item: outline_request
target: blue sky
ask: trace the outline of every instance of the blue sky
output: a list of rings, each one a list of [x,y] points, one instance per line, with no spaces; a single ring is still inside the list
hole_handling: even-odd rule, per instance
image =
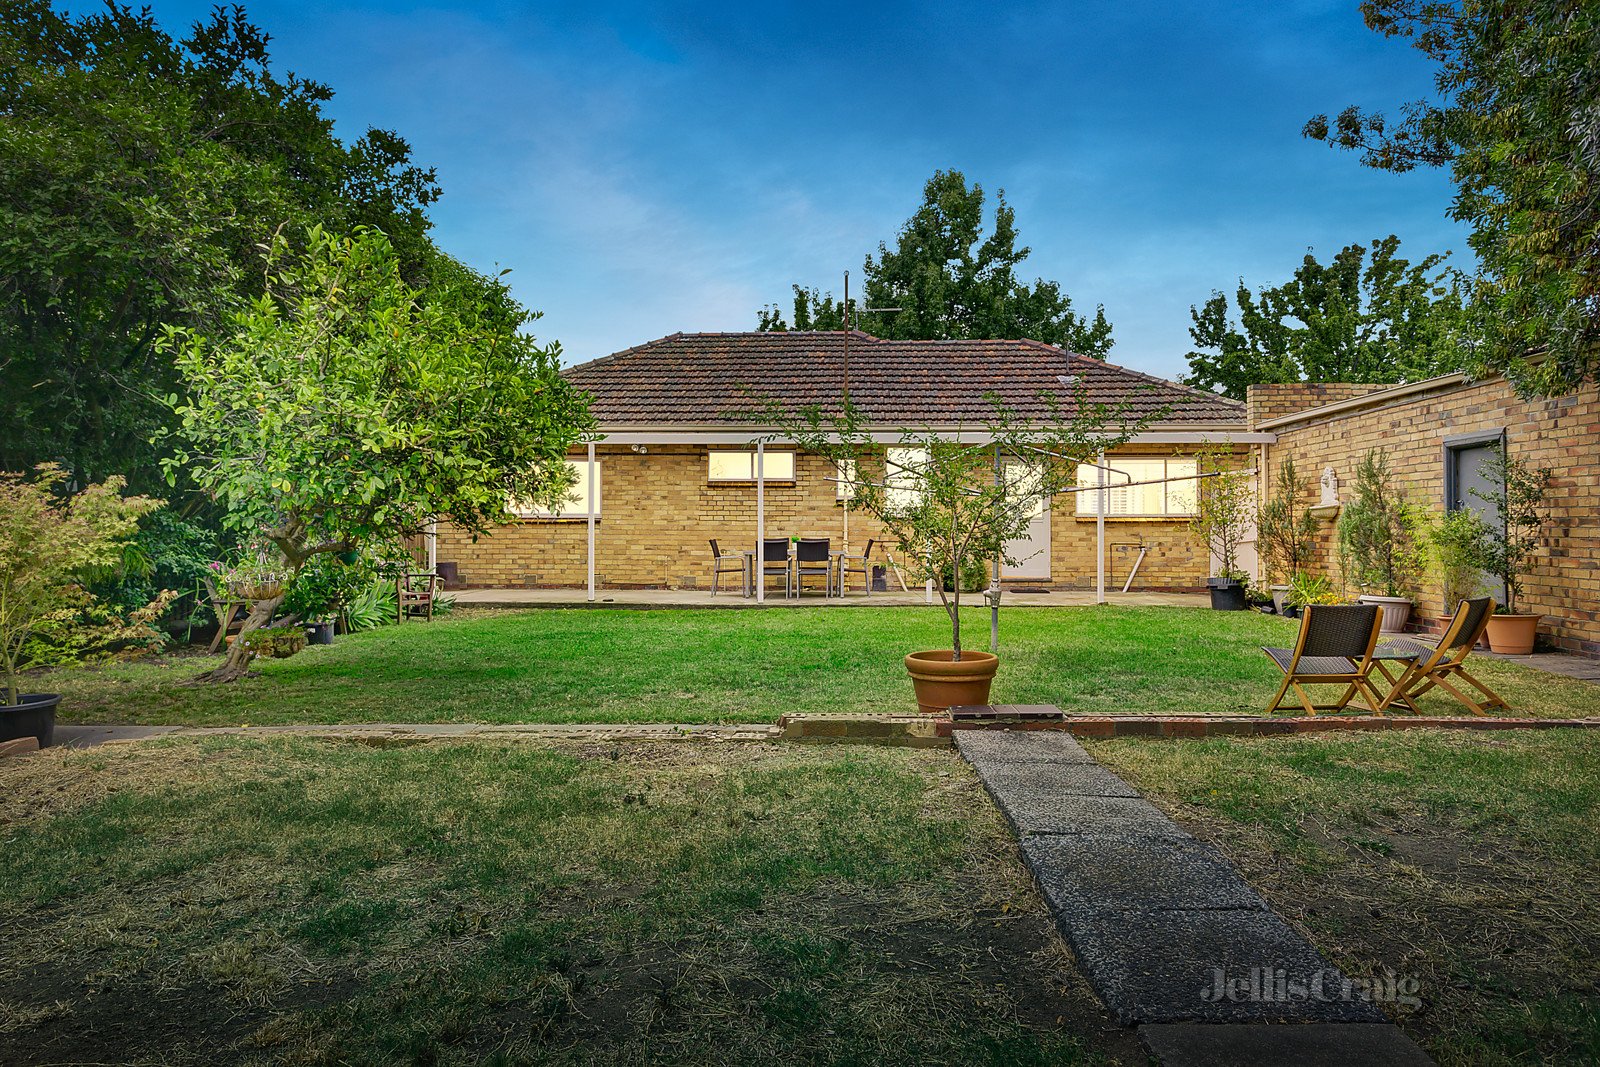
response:
[[[1059,281],[1084,310],[1103,302],[1116,330],[1113,361],[1168,376],[1184,369],[1190,306],[1243,277],[1256,286],[1285,280],[1309,246],[1325,258],[1344,244],[1397,233],[1410,256],[1448,250],[1466,267],[1465,231],[1447,218],[1451,188],[1443,174],[1385,175],[1299,136],[1306,117],[1351,103],[1384,107],[1428,93],[1431,70],[1413,50],[1365,30],[1355,2],[1123,3],[950,4],[251,3],[247,11],[273,35],[277,65],[330,84],[338,94],[328,109],[348,138],[375,124],[411,140],[418,160],[437,167],[446,194],[434,210],[439,245],[483,271],[506,267],[518,298],[544,313],[537,335],[562,342],[568,361],[583,360],[675,331],[752,329],[761,304],[788,301],[790,282],[834,288],[917,207],[923,182],[938,168],[958,168],[990,190],[1004,187],[1032,253],[1023,272]],[[157,16],[174,31],[204,13],[208,4],[152,0]]]

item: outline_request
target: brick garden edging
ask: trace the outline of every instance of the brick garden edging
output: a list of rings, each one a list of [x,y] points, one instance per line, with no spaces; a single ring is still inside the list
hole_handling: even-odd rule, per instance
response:
[[[1489,730],[1600,729],[1600,719],[1545,719],[1490,717],[1445,717],[1324,715],[1268,718],[1264,716],[1101,715],[1069,716],[1053,705],[1001,705],[956,709],[956,716],[913,715],[881,717],[788,714],[779,719],[777,732],[785,740],[869,742],[915,746],[948,745],[958,730],[1056,731],[1093,739],[1131,737],[1193,739],[1221,736],[1279,736],[1348,731],[1437,730]]]

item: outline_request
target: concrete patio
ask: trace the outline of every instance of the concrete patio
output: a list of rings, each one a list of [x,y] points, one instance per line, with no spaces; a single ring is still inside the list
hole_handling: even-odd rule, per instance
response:
[[[852,593],[844,597],[825,597],[819,592],[785,600],[780,590],[763,601],[741,597],[736,589],[712,595],[708,590],[670,589],[599,589],[591,603],[583,588],[498,588],[451,590],[460,606],[512,608],[563,608],[588,607],[651,608],[883,607],[925,605],[930,602],[924,589],[870,594]],[[1205,593],[1136,592],[1107,594],[1106,603],[1129,607],[1163,606],[1200,608],[1210,606]],[[1093,605],[1096,600],[1094,590],[1054,590],[1030,593],[1007,589],[1003,601],[1004,607]],[[984,606],[982,594],[963,594],[963,605]]]

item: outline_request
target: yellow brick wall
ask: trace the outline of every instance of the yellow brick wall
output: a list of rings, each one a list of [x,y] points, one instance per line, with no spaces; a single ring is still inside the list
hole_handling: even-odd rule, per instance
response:
[[[756,535],[756,487],[751,483],[708,484],[706,448],[691,446],[652,446],[642,455],[620,445],[596,448],[601,468],[602,515],[596,526],[596,582],[612,588],[709,588],[712,536],[725,549],[753,548]],[[437,560],[456,563],[462,584],[475,587],[572,587],[586,582],[587,523],[583,520],[527,520],[500,526],[475,541],[447,524],[440,527]],[[1202,587],[1208,570],[1205,551],[1188,533],[1184,522],[1110,519],[1107,523],[1108,585],[1119,590],[1138,552],[1111,546],[1144,537],[1150,549],[1137,577],[1135,589],[1193,589]],[[768,536],[831,537],[837,546],[842,540],[844,512],[837,502],[832,463],[821,456],[798,455],[794,485],[767,483],[766,528]],[[1076,520],[1073,493],[1057,498],[1051,526],[1052,586],[1071,588],[1092,588],[1095,577],[1095,523]],[[857,552],[882,532],[865,514],[850,512],[850,543]],[[1144,448],[1124,452],[1170,453],[1172,449]],[[723,575],[723,589],[738,581],[736,575]]]
[[[1282,458],[1292,456],[1305,485],[1305,502],[1317,502],[1316,480],[1329,465],[1338,474],[1341,500],[1349,500],[1356,464],[1368,449],[1381,446],[1409,492],[1436,516],[1444,511],[1445,437],[1505,429],[1510,454],[1533,465],[1553,468],[1552,519],[1545,551],[1534,559],[1521,606],[1547,616],[1540,628],[1558,647],[1592,653],[1600,652],[1600,389],[1591,388],[1563,398],[1524,401],[1502,380],[1492,378],[1277,428],[1277,443],[1266,448],[1269,474],[1274,478]],[[1439,577],[1431,568],[1418,604],[1419,615],[1434,624],[1445,611]],[[1333,522],[1322,523],[1320,558],[1324,571],[1337,578]]]

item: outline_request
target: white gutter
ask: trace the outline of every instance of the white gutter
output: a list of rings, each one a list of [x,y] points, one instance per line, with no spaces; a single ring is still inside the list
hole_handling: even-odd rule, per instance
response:
[[[1462,372],[1454,372],[1417,382],[1398,385],[1267,420],[1258,424],[1258,430],[1267,431],[1316,418],[1332,415],[1421,393],[1484,380],[1473,378]]]
[[[751,445],[761,438],[775,444],[790,444],[777,428],[755,427],[739,432],[719,430],[645,429],[634,427],[609,431],[601,427],[602,443],[620,445]],[[1129,440],[1130,444],[1199,444],[1203,443],[1268,444],[1276,442],[1276,435],[1270,432],[1248,431],[1235,426],[1177,431],[1156,430],[1139,433]],[[929,427],[910,430],[912,436],[926,432],[957,443],[989,443],[993,436],[986,430]],[[863,434],[877,444],[898,444],[907,436],[908,430],[896,428],[884,430],[869,430]]]

